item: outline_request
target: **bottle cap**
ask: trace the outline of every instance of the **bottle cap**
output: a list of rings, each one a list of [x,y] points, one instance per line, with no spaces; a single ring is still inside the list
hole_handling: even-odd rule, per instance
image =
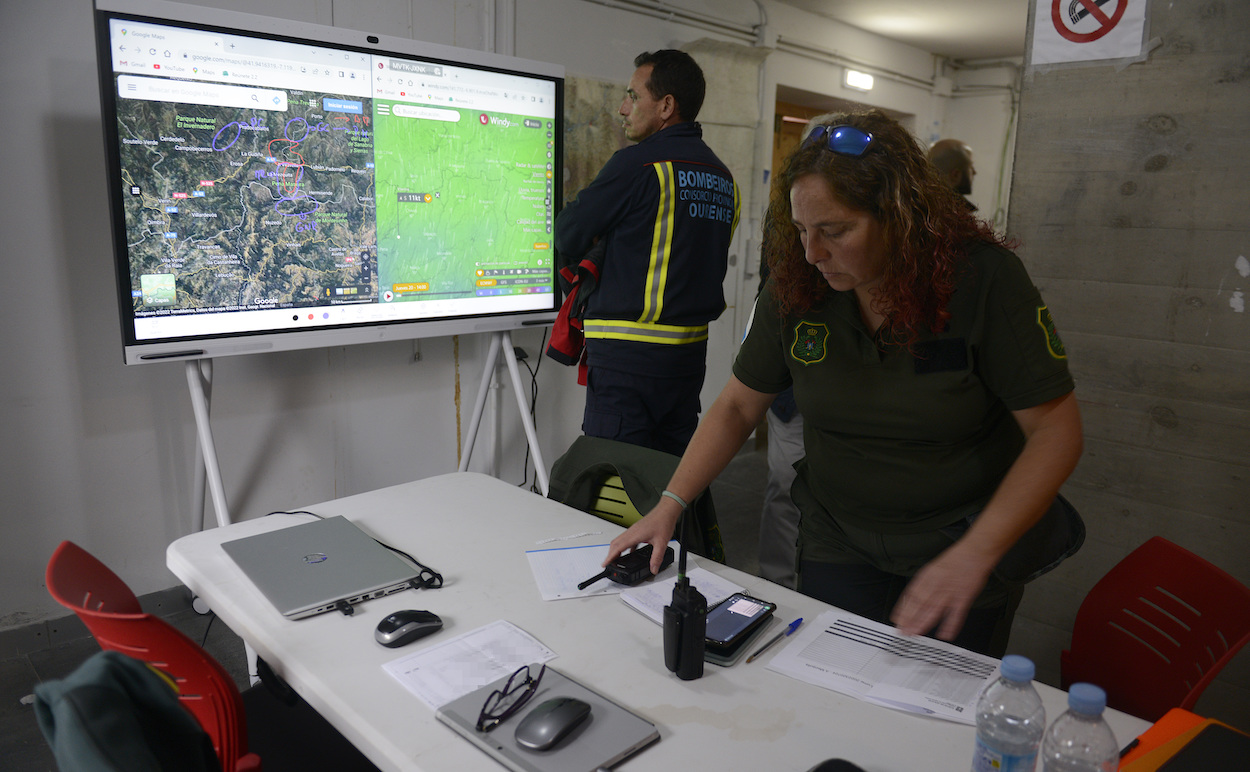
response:
[[[1007,655],[1002,660],[1000,666],[1001,675],[1009,681],[1018,682],[1032,681],[1035,673],[1034,663],[1026,657],[1019,655]]]
[[[1077,683],[1070,686],[1068,702],[1069,707],[1072,711],[1086,715],[1093,716],[1101,715],[1106,706],[1106,693],[1101,687],[1088,683]]]

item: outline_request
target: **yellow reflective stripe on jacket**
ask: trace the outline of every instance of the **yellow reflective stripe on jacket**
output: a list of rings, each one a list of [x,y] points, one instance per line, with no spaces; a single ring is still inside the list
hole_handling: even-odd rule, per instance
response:
[[[674,345],[700,342],[708,339],[708,325],[680,326],[618,320],[592,320],[588,319],[583,321],[585,338],[624,340]]]
[[[653,322],[660,317],[663,310],[663,295],[671,253],[676,205],[676,188],[673,162],[664,162],[653,165],[657,176],[660,190],[645,287],[644,308],[638,322]]]

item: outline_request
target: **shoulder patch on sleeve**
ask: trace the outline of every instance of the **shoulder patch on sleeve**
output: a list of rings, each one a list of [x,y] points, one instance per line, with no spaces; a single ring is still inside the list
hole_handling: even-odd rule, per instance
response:
[[[1039,306],[1037,310],[1037,323],[1044,333],[1047,348],[1052,357],[1056,359],[1066,359],[1066,351],[1057,331],[1047,306]]]

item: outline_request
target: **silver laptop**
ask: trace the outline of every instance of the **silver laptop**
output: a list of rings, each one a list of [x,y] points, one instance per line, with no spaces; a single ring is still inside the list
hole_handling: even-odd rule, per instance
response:
[[[377,542],[344,517],[336,516],[222,543],[223,549],[284,616],[293,619],[304,618],[407,589],[419,572]]]

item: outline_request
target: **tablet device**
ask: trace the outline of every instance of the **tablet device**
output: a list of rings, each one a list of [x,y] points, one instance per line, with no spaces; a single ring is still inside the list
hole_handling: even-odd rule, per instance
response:
[[[1250,755],[1250,737],[1227,726],[1219,723],[1211,723],[1204,727],[1172,756],[1158,767],[1159,772],[1206,772],[1210,770],[1231,769],[1246,762]]]
[[[523,708],[490,732],[478,732],[475,724],[487,696],[504,685],[507,676],[445,705],[436,712],[437,719],[513,772],[582,772],[613,767],[661,738],[655,725],[612,700],[548,666],[537,690]],[[591,706],[590,716],[561,743],[547,751],[530,750],[517,743],[514,737],[516,727],[531,710],[553,697],[575,697]]]

